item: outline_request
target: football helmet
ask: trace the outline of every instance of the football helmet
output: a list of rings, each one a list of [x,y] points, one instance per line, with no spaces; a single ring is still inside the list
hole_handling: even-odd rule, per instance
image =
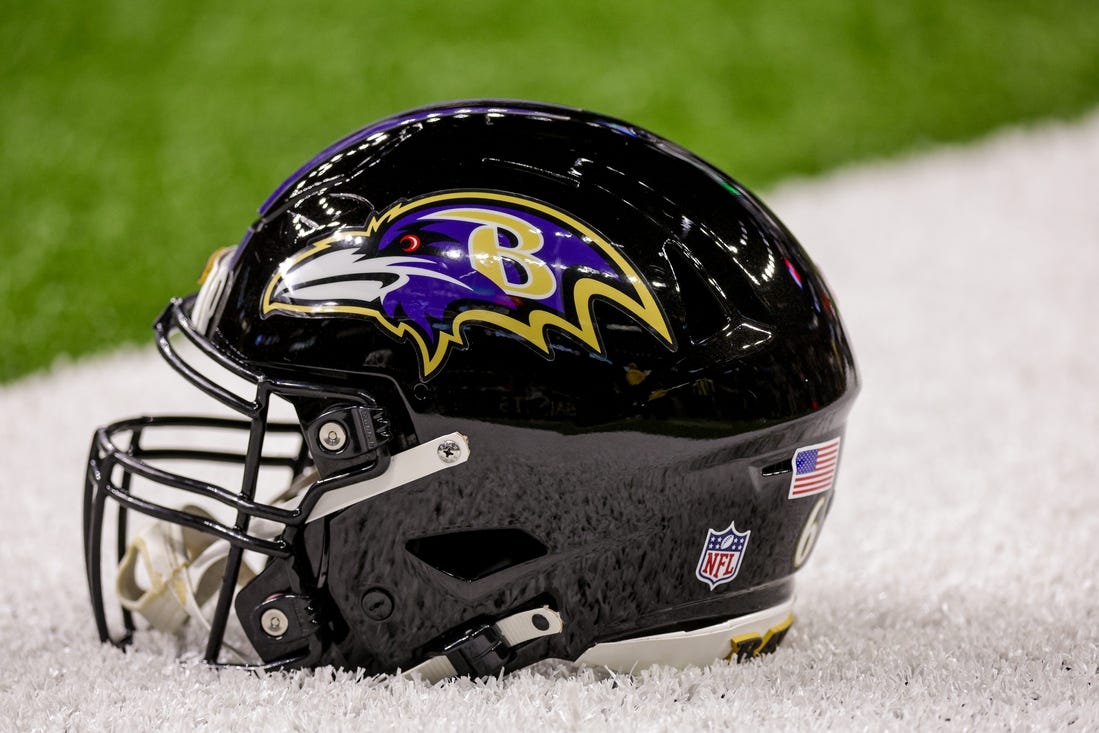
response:
[[[657,663],[685,666],[773,651],[791,624],[795,574],[813,550],[833,492],[846,419],[858,386],[855,363],[833,298],[814,264],[780,221],[741,184],[681,147],[627,122],[571,108],[490,99],[419,108],[374,123],[325,149],[276,188],[238,245],[213,253],[197,294],[171,301],[154,325],[158,350],[179,375],[237,416],[146,416],[115,422],[93,435],[84,496],[85,560],[95,620],[101,639],[125,645],[140,624],[168,631],[201,630],[207,662],[279,669],[324,665],[425,676],[492,675],[551,657],[630,671]]]

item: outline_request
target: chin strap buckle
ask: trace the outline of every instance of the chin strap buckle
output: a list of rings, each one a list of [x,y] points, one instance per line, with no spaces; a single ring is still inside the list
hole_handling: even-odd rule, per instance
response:
[[[515,647],[537,638],[562,633],[563,624],[560,614],[546,606],[517,613],[502,619],[493,624],[482,624],[472,628],[460,638],[444,647],[441,653],[404,672],[405,677],[419,676],[431,683],[450,677],[460,676],[483,677],[494,675],[513,659]]]

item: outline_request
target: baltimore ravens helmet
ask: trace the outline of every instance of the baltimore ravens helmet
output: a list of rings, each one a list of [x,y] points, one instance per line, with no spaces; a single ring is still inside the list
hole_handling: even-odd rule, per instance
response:
[[[744,186],[681,147],[632,124],[571,108],[487,99],[414,109],[377,122],[328,147],[278,186],[238,245],[213,253],[198,293],[171,301],[154,325],[158,349],[175,372],[205,395],[217,415],[134,417],[100,428],[91,443],[84,498],[85,561],[99,637],[124,646],[140,627],[200,637],[208,663],[274,669],[326,666],[436,678],[493,675],[552,657],[630,672],[652,664],[687,665],[748,658],[775,649],[793,620],[794,576],[812,552],[833,495],[847,415],[859,386],[854,361],[833,297],[817,269],[790,232]]]

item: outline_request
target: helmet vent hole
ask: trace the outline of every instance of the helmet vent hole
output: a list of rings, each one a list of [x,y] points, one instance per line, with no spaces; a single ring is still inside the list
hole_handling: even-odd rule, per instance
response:
[[[421,561],[446,574],[464,581],[476,581],[547,554],[546,546],[523,530],[512,528],[501,528],[453,532],[414,539],[406,542],[406,549]]]
[[[763,467],[761,470],[762,476],[771,476],[789,473],[792,469],[791,459],[789,458],[783,460]]]

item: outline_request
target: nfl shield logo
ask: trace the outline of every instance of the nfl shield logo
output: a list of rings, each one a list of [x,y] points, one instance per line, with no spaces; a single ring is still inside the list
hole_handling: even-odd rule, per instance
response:
[[[733,521],[726,530],[720,531],[709,529],[707,537],[696,571],[696,577],[709,585],[711,590],[719,585],[733,580],[739,571],[749,537],[751,531],[737,532]]]

